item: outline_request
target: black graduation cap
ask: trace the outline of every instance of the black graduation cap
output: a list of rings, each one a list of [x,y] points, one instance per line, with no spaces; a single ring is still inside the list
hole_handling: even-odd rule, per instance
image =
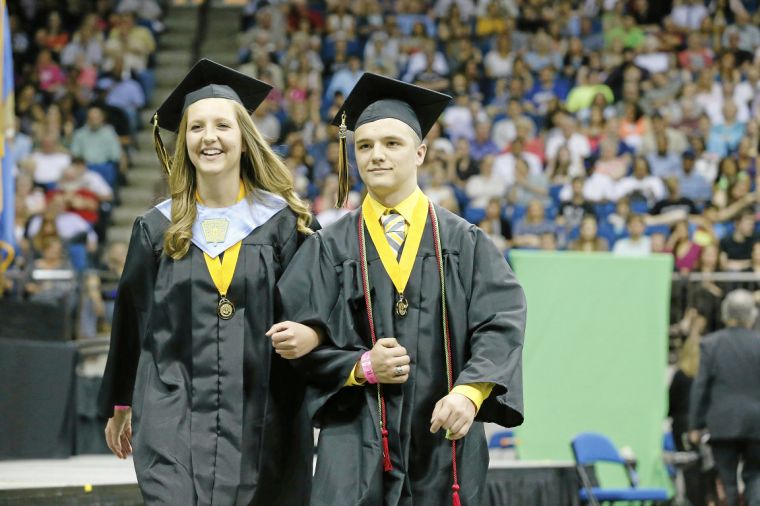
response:
[[[364,73],[352,90],[331,123],[340,127],[340,139],[341,155],[339,159],[339,179],[340,183],[337,207],[343,207],[348,191],[347,155],[345,145],[346,130],[353,131],[363,124],[387,118],[398,119],[412,128],[422,141],[452,99],[448,95],[387,77],[372,73]]]
[[[197,62],[178,85],[163,102],[154,115],[153,119],[154,133],[154,139],[159,159],[164,166],[165,170],[170,171],[169,159],[158,131],[160,127],[176,133],[184,113],[187,108],[193,103],[206,98],[225,98],[239,103],[250,112],[256,109],[264,100],[271,90],[272,86],[228,67],[204,58]]]
[[[451,100],[451,96],[415,85],[369,72],[363,74],[332,121],[333,125],[340,126],[344,111],[347,130],[353,131],[362,124],[386,118],[395,118],[409,125],[423,139]]]

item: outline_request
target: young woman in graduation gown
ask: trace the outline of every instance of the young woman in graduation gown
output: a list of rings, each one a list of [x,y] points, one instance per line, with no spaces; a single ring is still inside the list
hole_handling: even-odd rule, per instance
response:
[[[308,500],[313,456],[311,428],[303,409],[304,388],[284,357],[294,358],[316,346],[318,337],[308,328],[294,323],[276,351],[265,332],[281,317],[273,287],[309,232],[310,215],[294,191],[290,173],[256,129],[248,113],[265,98],[271,87],[205,59],[198,63],[158,111],[153,124],[178,132],[174,155],[171,163],[157,135],[157,153],[168,171],[171,198],[136,219],[117,296],[110,350],[99,400],[100,412],[109,419],[105,434],[110,448],[121,458],[133,452],[138,481],[146,504],[201,505],[304,505]]]
[[[417,186],[416,171],[425,156],[424,136],[451,97],[366,72],[348,97],[334,124],[343,123],[342,131],[353,130],[358,170],[369,191],[362,206],[307,239],[278,285],[287,319],[326,330],[323,344],[293,363],[309,378],[308,408],[320,430],[311,506],[479,506],[485,484],[489,457],[482,422],[493,422],[509,427],[523,423],[521,362],[526,310],[524,292],[501,254],[483,231],[430,202]],[[401,251],[392,251],[388,236],[397,233],[398,214],[407,222]]]

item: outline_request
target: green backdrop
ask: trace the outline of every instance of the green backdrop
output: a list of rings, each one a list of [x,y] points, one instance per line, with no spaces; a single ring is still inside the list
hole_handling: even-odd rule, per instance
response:
[[[665,255],[637,258],[629,258],[600,253],[593,254],[514,251],[509,259],[525,289],[528,305],[528,315],[524,356],[524,387],[526,422],[517,432],[521,460],[573,460],[569,442],[580,431],[596,431],[608,435],[618,448],[629,446],[638,458],[641,486],[669,486],[662,462],[662,433],[667,411],[667,376],[668,323],[672,257]],[[604,486],[626,486],[625,474],[616,467],[602,466],[599,479]]]

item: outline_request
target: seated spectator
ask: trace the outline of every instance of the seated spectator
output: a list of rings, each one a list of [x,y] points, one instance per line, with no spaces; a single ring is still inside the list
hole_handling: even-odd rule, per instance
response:
[[[567,82],[561,77],[557,77],[557,73],[555,68],[551,66],[545,66],[539,72],[539,79],[535,82],[533,87],[527,94],[525,98],[531,101],[535,112],[539,115],[545,115],[549,110],[549,104],[552,99],[563,101],[567,98],[570,88]]]
[[[478,161],[487,155],[496,155],[500,150],[496,144],[491,139],[490,131],[491,127],[491,123],[490,120],[482,120],[477,122],[475,129],[475,137],[470,142],[470,153],[474,160]]]
[[[148,59],[156,50],[155,38],[148,28],[136,24],[135,12],[129,11],[114,15],[116,20],[105,44],[105,53],[108,58],[106,70],[111,70],[115,58],[123,57],[125,71],[134,72],[138,75],[142,75],[148,68]],[[151,89],[146,89],[145,94],[150,97]]]
[[[633,214],[628,197],[621,197],[615,204],[615,211],[608,216],[607,219],[608,223],[612,226],[616,236],[622,236],[627,230],[627,224],[629,219]]]
[[[524,112],[520,99],[516,97],[512,97],[507,101],[506,108],[507,116],[496,120],[493,124],[491,130],[491,136],[493,141],[500,150],[505,150],[513,141],[517,135],[516,126],[516,120],[522,116]]]
[[[627,101],[622,104],[623,116],[619,123],[618,136],[630,147],[635,150],[639,150],[648,131],[648,124],[637,102],[633,101]]]
[[[524,159],[518,158],[515,162],[515,179],[507,194],[507,198],[510,204],[524,206],[534,200],[539,200],[545,205],[550,204],[549,189],[549,181],[543,173],[531,173],[527,163]]]
[[[453,151],[449,156],[444,153],[447,148],[439,148],[438,141],[443,139],[436,140],[436,146],[433,150],[435,156],[447,156],[451,157],[454,169],[454,173],[456,177],[454,183],[463,188],[465,188],[470,178],[480,173],[479,163],[473,159],[470,153],[470,143],[466,138],[461,138],[456,141]],[[439,150],[445,151],[439,155],[435,152]]]
[[[485,224],[489,230],[489,234],[501,248],[501,251],[505,251],[511,247],[511,242],[513,237],[511,225],[502,213],[502,207],[503,201],[499,199],[493,198],[489,201],[485,210],[486,214],[484,218],[479,225],[482,229]]]
[[[681,156],[670,148],[667,136],[663,133],[656,138],[656,151],[646,156],[650,166],[652,174],[657,177],[664,179],[670,177],[679,177],[682,171],[682,163]]]
[[[651,210],[651,215],[666,215],[677,212],[685,218],[690,215],[696,215],[700,213],[692,200],[680,194],[680,184],[677,178],[673,177],[666,180],[666,185],[669,192],[668,197],[656,203]]]
[[[542,243],[542,236],[547,233],[552,234],[556,233],[556,226],[553,221],[547,218],[545,212],[545,208],[542,202],[538,200],[534,200],[528,204],[524,218],[516,223],[513,228],[513,243],[515,247],[536,249],[540,247]]]
[[[724,237],[720,242],[720,265],[722,270],[727,271],[740,271],[748,269],[751,265],[752,247],[759,239],[755,231],[755,216],[751,209],[746,209],[737,216],[734,221],[735,227],[734,232],[729,236]]]
[[[618,154],[618,144],[614,139],[604,138],[599,145],[599,156],[594,164],[593,171],[596,174],[607,176],[614,182],[619,180],[626,175],[630,161],[630,156],[626,153]]]
[[[645,201],[650,209],[657,202],[663,199],[666,194],[666,188],[662,180],[658,177],[651,175],[649,164],[645,157],[635,157],[633,163],[633,171],[632,175],[623,178],[615,184],[614,195],[615,200],[625,197],[632,201]]]
[[[502,33],[496,40],[496,44],[485,54],[484,64],[485,76],[491,79],[507,78],[512,76],[512,67],[515,55],[516,54],[512,51],[510,35],[506,33]],[[489,2],[496,6],[497,2]]]
[[[562,146],[557,152],[556,156],[548,161],[546,172],[551,185],[567,185],[571,180],[569,175],[571,162],[570,153],[566,146]]]
[[[687,151],[682,155],[682,172],[678,177],[681,194],[685,197],[697,203],[704,203],[708,201],[712,198],[712,189],[710,184],[706,181],[702,175],[695,171],[695,158],[694,153]]]
[[[93,14],[87,14],[83,19],[78,29],[71,40],[64,49],[61,55],[61,64],[67,67],[73,67],[77,62],[79,57],[83,58],[82,63],[96,68],[102,62],[104,39],[102,32],[99,31],[97,25],[97,17]]]
[[[613,246],[613,253],[623,256],[647,256],[651,254],[651,239],[644,234],[646,227],[644,216],[632,214],[628,218],[627,224],[628,236],[627,238],[618,239]]]
[[[25,291],[30,301],[39,302],[57,303],[66,302],[70,304],[74,303],[73,293],[76,283],[71,264],[64,256],[63,243],[59,238],[51,237],[43,242],[41,246],[42,256],[33,262],[29,280],[25,285]],[[34,280],[35,272],[41,270],[71,271],[71,278],[64,277],[48,280]]]
[[[695,73],[711,66],[713,61],[713,53],[704,43],[704,39],[701,33],[697,31],[690,31],[687,36],[687,47],[678,53],[678,60],[681,67],[691,73]]]
[[[572,194],[570,199],[564,201],[560,204],[559,211],[556,221],[558,225],[563,226],[568,230],[580,226],[582,220],[585,215],[595,215],[595,211],[593,205],[585,199],[583,192],[584,184],[584,178],[580,177],[575,177],[572,181],[571,186]]]
[[[337,201],[338,187],[338,177],[334,174],[330,174],[324,181],[321,192],[314,202],[314,211],[317,219],[321,226],[325,227],[336,221],[349,212],[348,208],[334,208]],[[349,203],[353,199],[349,197]]]
[[[35,238],[42,232],[45,238],[52,235],[56,235],[66,243],[84,243],[90,253],[97,251],[98,237],[91,225],[83,218],[77,214],[65,210],[66,204],[64,197],[61,193],[51,196],[44,214],[32,217],[28,224],[26,237]]]
[[[582,220],[580,227],[579,235],[578,239],[571,241],[568,247],[569,251],[590,252],[600,252],[609,251],[609,246],[607,240],[598,236],[598,226],[596,217],[592,215],[586,215]]]
[[[647,156],[658,152],[657,139],[663,136],[667,139],[667,150],[680,155],[684,153],[689,146],[686,135],[680,130],[669,126],[665,118],[659,113],[654,113],[651,117],[650,128],[645,134],[642,140],[640,154]]]
[[[66,81],[66,77],[63,71],[53,58],[49,50],[43,49],[38,53],[33,71],[33,78],[36,82],[38,89],[50,97],[52,97],[62,90]]]
[[[102,165],[107,164],[118,165],[121,158],[121,148],[118,137],[112,126],[106,123],[103,110],[99,106],[93,105],[88,108],[87,115],[87,123],[75,131],[71,148],[73,156],[83,158],[87,165]]]
[[[110,106],[119,108],[125,114],[129,121],[130,126],[130,130],[133,135],[137,133],[140,123],[139,112],[146,104],[146,98],[142,87],[138,81],[132,78],[131,74],[124,69],[123,64],[123,58],[119,57],[115,57],[112,71],[98,81],[97,86],[106,93],[105,103]]]
[[[60,178],[62,173],[71,163],[71,156],[63,147],[59,145],[55,134],[48,134],[42,139],[39,149],[32,152],[30,159],[30,164],[33,168],[34,182],[49,188],[53,188]]]
[[[541,160],[534,154],[524,150],[525,140],[521,137],[517,137],[510,147],[509,152],[502,154],[496,156],[494,160],[494,172],[510,185],[514,183],[515,179],[515,167],[518,160],[523,160],[528,166],[531,175],[540,175],[543,173]]]
[[[557,153],[562,146],[566,146],[570,153],[571,162],[570,169],[570,176],[585,175],[584,161],[591,153],[590,145],[588,139],[582,134],[578,132],[576,120],[569,114],[563,113],[558,116],[558,131],[549,137],[546,142],[546,149],[545,154],[548,159],[556,157]]]
[[[689,236],[689,228],[687,220],[680,220],[671,227],[671,232],[667,242],[666,249],[672,253],[674,258],[674,270],[684,275],[694,270],[697,266],[701,250],[701,246],[695,243]]]
[[[432,174],[429,185],[422,185],[423,191],[433,203],[442,207],[456,214],[460,213],[458,202],[453,189],[448,183],[448,171],[445,165],[441,161],[433,166],[431,170]]]
[[[728,101],[723,106],[723,122],[712,126],[707,141],[707,151],[719,157],[724,157],[734,153],[738,146],[740,141],[744,134],[746,125],[745,123],[740,123],[737,119],[737,108],[733,101]]]
[[[82,185],[79,174],[81,169],[75,168],[72,164],[69,168],[65,169],[59,182],[55,189],[48,192],[48,199],[52,198],[57,195],[61,195],[63,199],[65,211],[77,214],[83,218],[89,223],[94,226],[99,220],[100,200],[97,194]]]
[[[470,199],[470,206],[477,208],[484,209],[491,198],[503,198],[507,192],[507,184],[501,177],[493,172],[494,157],[490,155],[486,155],[481,161],[479,174],[471,176],[467,181],[465,188],[465,192]]]
[[[78,339],[86,339],[101,336],[106,336],[110,333],[112,321],[114,304],[119,280],[123,271],[127,252],[127,244],[119,241],[115,241],[107,246],[106,251],[103,256],[101,269],[87,271],[84,276],[83,293],[79,316]]]

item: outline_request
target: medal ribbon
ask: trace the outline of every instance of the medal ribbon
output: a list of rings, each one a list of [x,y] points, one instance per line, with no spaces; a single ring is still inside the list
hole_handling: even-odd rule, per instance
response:
[[[424,230],[426,221],[429,202],[427,196],[421,194],[416,203],[400,260],[397,260],[397,256],[389,244],[385,236],[385,231],[373,207],[365,197],[362,207],[362,214],[372,241],[377,250],[383,266],[399,294],[403,293],[411,274]]]
[[[204,251],[204,258],[210,275],[217,289],[222,297],[226,297],[230,285],[232,280],[237,262],[242,241],[239,241],[226,250],[222,260],[218,257],[212,258]]]

